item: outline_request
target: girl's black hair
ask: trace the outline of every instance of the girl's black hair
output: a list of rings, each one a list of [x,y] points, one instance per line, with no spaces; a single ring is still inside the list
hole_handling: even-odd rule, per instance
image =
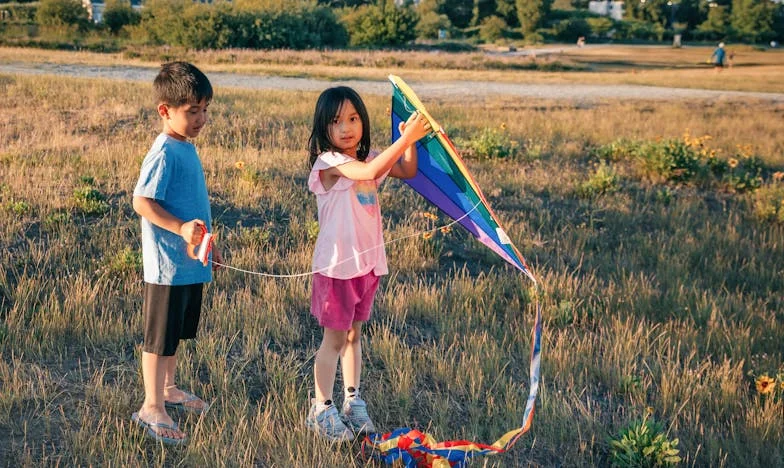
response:
[[[334,149],[329,139],[329,126],[338,115],[344,102],[347,100],[352,103],[362,121],[363,133],[357,149],[357,159],[363,161],[367,158],[370,147],[370,125],[368,112],[361,98],[351,87],[340,86],[327,89],[318,98],[314,114],[312,131],[309,140],[309,160],[311,168],[320,154]]]

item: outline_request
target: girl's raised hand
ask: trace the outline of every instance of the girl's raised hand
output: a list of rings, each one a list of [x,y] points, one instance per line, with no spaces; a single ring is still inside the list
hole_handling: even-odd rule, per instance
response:
[[[431,126],[426,117],[418,111],[414,111],[405,123],[401,123],[400,128],[402,135],[412,141],[412,143],[417,141],[427,135],[431,129]]]

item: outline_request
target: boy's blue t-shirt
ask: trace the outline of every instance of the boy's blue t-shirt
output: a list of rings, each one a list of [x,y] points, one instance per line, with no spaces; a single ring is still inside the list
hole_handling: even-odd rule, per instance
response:
[[[142,164],[140,176],[133,195],[154,199],[163,209],[185,222],[195,219],[203,220],[206,224],[207,230],[211,230],[211,213],[203,168],[195,148],[191,143],[175,139],[165,134],[161,134],[157,137]],[[213,279],[211,265],[204,266],[200,261],[190,258],[187,253],[187,243],[181,236],[153,224],[148,220],[142,217],[142,244],[144,279],[147,283],[167,285],[183,285],[209,282]]]

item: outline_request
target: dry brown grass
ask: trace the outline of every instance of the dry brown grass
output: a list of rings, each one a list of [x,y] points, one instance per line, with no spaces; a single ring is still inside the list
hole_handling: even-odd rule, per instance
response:
[[[532,431],[509,454],[487,459],[489,466],[607,466],[608,439],[628,423],[649,413],[664,424],[669,438],[678,437],[685,464],[700,466],[773,466],[782,459],[784,392],[761,396],[754,387],[754,377],[782,370],[784,263],[784,225],[757,221],[750,213],[753,197],[626,178],[615,193],[589,199],[578,197],[576,188],[591,174],[591,148],[619,139],[679,138],[687,126],[693,135],[712,134],[711,145],[726,152],[746,143],[770,165],[782,169],[781,106],[767,103],[700,102],[572,103],[497,98],[483,103],[434,102],[422,97],[456,140],[469,141],[486,128],[505,128],[524,153],[511,160],[468,161],[471,170],[544,287],[545,322],[541,394]],[[378,466],[357,456],[359,445],[335,447],[317,440],[302,427],[311,383],[312,358],[321,334],[308,312],[309,284],[306,280],[273,281],[227,271],[207,288],[200,338],[181,349],[180,383],[215,402],[214,409],[203,418],[178,415],[191,440],[187,447],[167,450],[151,443],[128,419],[143,399],[138,363],[141,342],[139,224],[129,202],[142,157],[160,127],[152,109],[146,105],[151,86],[105,80],[0,76],[0,211],[0,457],[7,465]],[[388,248],[393,274],[385,279],[366,336],[365,393],[378,424],[385,429],[414,424],[441,438],[465,438],[489,442],[519,424],[527,390],[529,334],[533,310],[530,285],[460,230],[444,237],[408,239]],[[204,162],[219,239],[231,264],[256,271],[300,272],[309,269],[315,202],[306,190],[305,142],[316,93],[227,91],[215,97],[209,126],[196,142]],[[389,240],[425,227],[420,211],[435,211],[407,188],[390,181],[381,193]],[[107,212],[93,215],[75,208],[73,194],[88,175],[110,204]],[[387,98],[367,97],[377,146],[387,141]]]

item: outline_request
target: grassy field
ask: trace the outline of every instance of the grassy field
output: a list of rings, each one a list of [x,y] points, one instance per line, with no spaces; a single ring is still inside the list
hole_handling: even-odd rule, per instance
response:
[[[757,390],[757,379],[783,373],[784,312],[784,238],[782,105],[762,102],[605,102],[586,104],[497,98],[483,103],[433,102],[421,96],[464,151],[480,186],[542,285],[544,320],[542,382],[533,428],[508,454],[486,459],[488,466],[606,466],[612,462],[612,440],[637,420],[655,420],[667,441],[676,439],[685,466],[774,466],[784,458],[784,388],[781,375],[770,394]],[[142,335],[140,229],[130,201],[141,161],[160,127],[150,102],[151,86],[108,81],[0,75],[0,213],[0,460],[7,466],[376,466],[358,455],[360,444],[332,447],[304,430],[314,353],[322,336],[309,313],[309,281],[266,279],[225,271],[207,288],[200,339],[181,347],[180,384],[215,402],[205,417],[177,415],[192,441],[184,448],[162,448],[149,441],[129,420],[143,399],[139,361]],[[460,230],[426,239],[416,236],[388,247],[392,275],[384,280],[365,337],[364,392],[380,429],[416,426],[441,439],[467,438],[489,443],[520,424],[525,402],[533,309],[531,284]],[[219,242],[229,263],[240,268],[282,273],[308,271],[316,227],[316,203],[306,188],[305,147],[316,93],[223,91],[210,107],[211,122],[196,142],[205,167]],[[388,181],[381,194],[389,240],[435,225],[422,212],[438,213],[402,184]],[[368,97],[375,145],[388,140],[387,99]],[[706,156],[687,169],[656,166],[648,155],[674,150]],[[704,172],[706,161],[725,163],[724,172]],[[490,149],[506,157],[485,158]],[[758,172],[738,172],[754,163]],[[53,60],[77,58],[52,54]]]
[[[160,63],[174,58],[187,59],[200,64],[205,70],[330,79],[371,79],[384,80],[389,73],[405,76],[408,80],[429,81],[472,80],[517,83],[540,83],[627,84],[709,89],[784,93],[784,84],[780,78],[784,73],[784,49],[757,50],[747,46],[729,46],[727,50],[734,53],[733,67],[716,74],[708,63],[713,47],[687,47],[679,49],[663,46],[638,47],[607,45],[579,48],[569,45],[552,45],[542,49],[521,49],[527,52],[534,51],[533,55],[521,56],[505,54],[500,51],[453,53],[417,51],[295,51],[287,50],[265,51],[242,50],[202,51],[170,49],[141,49],[111,54],[64,52],[0,47],[0,62],[34,62],[75,63],[95,65],[135,65],[157,67]]]

